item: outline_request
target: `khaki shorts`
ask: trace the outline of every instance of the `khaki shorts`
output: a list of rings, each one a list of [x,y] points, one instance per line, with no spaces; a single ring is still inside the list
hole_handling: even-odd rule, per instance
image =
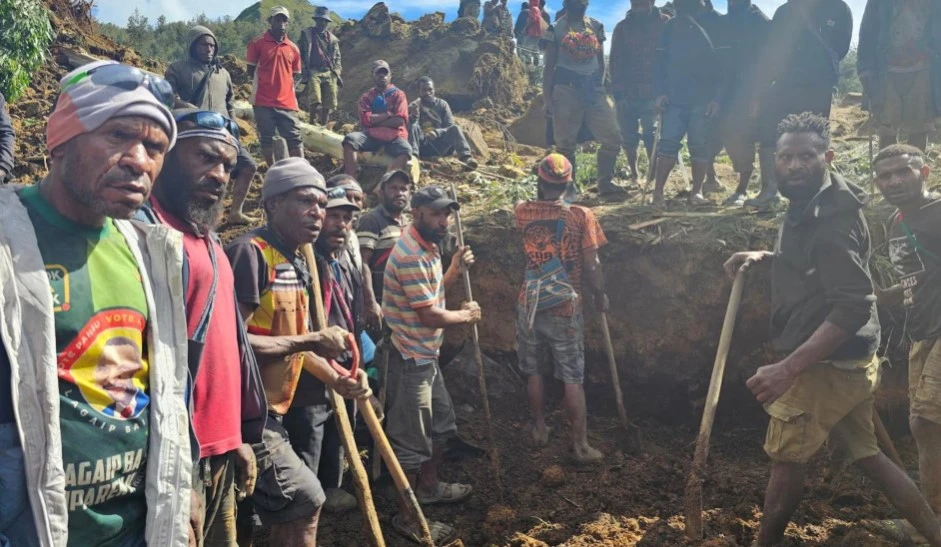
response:
[[[322,104],[333,111],[337,108],[338,100],[338,78],[330,71],[311,75],[309,85],[309,104],[311,109]]]
[[[900,130],[915,133],[935,132],[935,122],[934,101],[932,93],[932,78],[930,68],[921,71],[906,73],[888,73],[885,85],[885,101],[877,117],[879,131],[890,131],[895,132]]]
[[[941,337],[927,340],[915,342],[911,349],[909,359],[909,379],[910,413],[912,417],[919,417],[941,425]]]
[[[813,365],[800,374],[791,388],[765,409],[771,417],[764,447],[767,454],[776,462],[805,463],[813,457],[829,438],[832,446],[849,463],[875,455],[879,452],[873,425],[873,396],[879,381],[879,360],[874,357],[856,361],[854,368],[852,362],[823,362]]]

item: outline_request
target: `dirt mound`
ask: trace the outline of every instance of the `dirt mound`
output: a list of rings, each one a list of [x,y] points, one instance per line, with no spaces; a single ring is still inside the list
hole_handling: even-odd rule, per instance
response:
[[[435,81],[438,95],[448,100],[455,111],[470,110],[476,101],[488,97],[496,107],[507,107],[520,103],[526,84],[526,78],[522,66],[514,54],[512,41],[485,34],[474,22],[463,19],[450,24],[444,22],[444,13],[430,13],[413,22],[407,22],[395,14],[391,14],[384,3],[377,3],[359,22],[345,24],[336,31],[341,42],[344,68],[344,87],[340,97],[340,110],[356,112],[359,96],[373,86],[369,68],[374,60],[383,59],[390,63],[395,84],[406,92],[410,99],[418,98],[418,78],[427,75]]]

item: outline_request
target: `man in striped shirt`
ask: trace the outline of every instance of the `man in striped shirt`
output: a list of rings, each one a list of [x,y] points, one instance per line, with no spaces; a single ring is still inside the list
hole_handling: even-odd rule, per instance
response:
[[[460,207],[441,187],[429,186],[415,193],[411,201],[413,221],[404,231],[386,265],[384,280],[383,315],[391,330],[393,348],[390,355],[386,431],[396,455],[422,504],[453,503],[466,499],[472,492],[471,485],[443,483],[437,478],[445,442],[456,434],[455,413],[438,364],[439,351],[445,327],[477,323],[482,316],[477,302],[465,302],[459,310],[445,310],[445,289],[457,281],[465,268],[475,261],[469,246],[457,250],[446,273],[442,274],[439,243],[448,235],[451,213]],[[396,530],[407,537],[420,537],[417,524],[403,506],[393,521]],[[436,545],[447,543],[455,533],[452,527],[443,523],[429,522]]]

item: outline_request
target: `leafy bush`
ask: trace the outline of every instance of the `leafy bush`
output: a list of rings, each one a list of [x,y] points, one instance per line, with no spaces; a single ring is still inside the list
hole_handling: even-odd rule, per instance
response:
[[[32,74],[36,72],[45,60],[46,50],[54,36],[52,27],[45,6],[38,0],[1,0],[0,5],[0,90],[9,101],[16,100],[27,88],[31,81]]]

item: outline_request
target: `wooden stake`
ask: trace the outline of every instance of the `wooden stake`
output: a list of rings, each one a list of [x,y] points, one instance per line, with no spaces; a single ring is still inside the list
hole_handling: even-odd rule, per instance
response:
[[[622,391],[620,385],[618,372],[606,312],[601,312],[601,318],[602,330],[609,367],[612,379],[612,383],[615,393],[617,408],[620,420],[627,433],[631,452],[635,452],[640,450],[640,435],[639,428],[628,419],[624,404]]]

